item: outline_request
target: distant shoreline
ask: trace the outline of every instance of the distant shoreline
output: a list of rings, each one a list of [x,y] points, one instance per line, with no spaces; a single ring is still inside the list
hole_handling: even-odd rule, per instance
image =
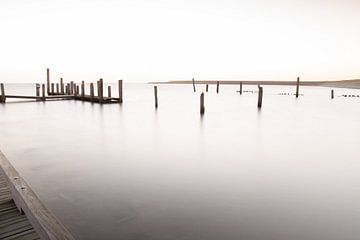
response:
[[[360,79],[356,79],[352,80],[348,80],[326,81],[300,81],[300,86],[315,86],[326,87],[347,88],[360,89]],[[241,81],[245,85],[279,85],[292,86],[296,85],[296,81],[258,81],[242,80],[244,81],[238,80],[219,80],[219,84],[238,85]],[[159,82],[149,82],[149,84],[192,84],[192,80],[173,80],[175,81]],[[216,84],[218,80],[195,80],[195,84]]]

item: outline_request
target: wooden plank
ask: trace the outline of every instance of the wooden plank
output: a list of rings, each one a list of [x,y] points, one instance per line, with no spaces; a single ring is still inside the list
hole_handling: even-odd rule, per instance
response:
[[[42,239],[70,239],[70,240],[74,239],[70,233],[52,213],[43,205],[39,199],[6,158],[0,150],[0,172],[4,177],[9,186],[13,199],[18,209],[25,213],[30,223],[30,225],[24,222],[18,223],[16,225],[16,229],[13,227],[7,227],[0,232],[0,239],[10,236],[9,234],[17,234],[30,229],[33,227]],[[14,211],[12,210],[5,211],[4,217],[7,213],[7,217],[13,217]]]

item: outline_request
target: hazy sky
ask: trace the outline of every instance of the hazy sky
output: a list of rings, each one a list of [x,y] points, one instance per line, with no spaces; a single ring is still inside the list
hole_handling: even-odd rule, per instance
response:
[[[63,76],[66,80],[91,81],[103,77],[105,81],[114,81],[121,78],[127,81],[144,81],[182,79],[267,79],[293,80],[299,75],[305,80],[345,79],[360,78],[360,0],[219,0],[62,0],[0,0],[0,82],[37,82],[45,80],[45,67],[51,67],[53,78]]]

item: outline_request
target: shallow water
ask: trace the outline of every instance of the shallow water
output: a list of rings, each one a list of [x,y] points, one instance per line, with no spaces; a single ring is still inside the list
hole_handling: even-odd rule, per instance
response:
[[[204,86],[198,86],[198,92],[194,94],[190,85],[159,85],[159,108],[155,111],[152,86],[144,84],[124,84],[124,104],[101,105],[70,100],[64,101],[31,102],[0,104],[0,148],[43,201],[78,239],[277,239],[357,239],[360,234],[360,159],[359,155],[360,135],[360,98],[343,98],[340,94],[360,94],[360,90],[335,89],[335,99],[330,100],[330,88],[301,87],[301,91],[304,95],[297,99],[293,96],[282,96],[277,93],[294,92],[294,87],[276,86],[264,86],[263,108],[259,112],[257,108],[257,93],[244,93],[241,97],[236,91],[238,86],[220,86],[220,94],[215,94],[215,86],[210,86],[209,93],[205,94],[205,116],[199,117],[199,91],[204,90]],[[6,87],[8,93],[34,94],[36,88],[31,85],[12,85]],[[244,90],[256,90],[256,86],[244,86]]]

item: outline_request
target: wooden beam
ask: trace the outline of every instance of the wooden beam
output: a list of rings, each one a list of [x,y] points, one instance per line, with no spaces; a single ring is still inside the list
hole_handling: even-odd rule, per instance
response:
[[[300,79],[298,76],[296,86],[296,98],[300,97],[299,96],[299,87]]]
[[[51,83],[51,95],[54,95],[54,83]]]
[[[90,83],[90,97],[92,102],[93,102],[94,96],[94,84],[92,83]]]
[[[194,78],[192,78],[193,90],[195,93],[196,91],[195,82]]]
[[[258,95],[258,108],[260,109],[262,106],[263,90],[263,86],[262,88],[259,84],[258,86],[258,90],[259,88]]]
[[[157,91],[158,93],[157,88],[157,86],[154,86],[154,90],[155,104],[155,108],[158,108],[158,96]]]
[[[218,80],[217,83],[216,92],[219,93],[219,84],[220,84]]]
[[[59,89],[60,91],[59,87],[59,83],[56,83],[56,94],[60,94],[60,92]]]
[[[61,94],[64,94],[64,87],[63,78],[60,78],[60,84]]]
[[[86,82],[82,81],[81,86],[81,94],[82,100],[84,98],[85,94],[85,83]]]
[[[45,96],[46,98],[45,89],[45,84],[42,84],[42,101],[45,101],[46,100]]]
[[[331,99],[334,99],[334,90],[332,88],[331,93]]]
[[[99,82],[99,98],[100,102],[103,102],[103,79],[100,79]]]
[[[202,116],[205,112],[204,99],[204,93],[201,93],[200,98],[200,113]]]
[[[47,69],[47,93],[49,96],[50,92],[50,71],[48,67]]]
[[[5,88],[4,83],[1,83],[0,86],[1,94],[0,99],[0,103],[5,103],[6,101]]]
[[[206,86],[206,92],[208,92],[209,85],[207,83]]]
[[[242,95],[242,88],[243,84],[241,80],[240,85],[240,91],[239,89],[240,95]]]
[[[24,213],[40,237],[42,239],[51,240],[60,239],[69,240],[73,240],[74,238],[71,234],[52,213],[46,207],[39,199],[37,195],[34,193],[30,187],[6,158],[0,150],[0,170],[4,177],[10,189],[11,195],[19,211]]]
[[[123,80],[119,80],[118,83],[119,97],[119,103],[122,103],[123,101]]]
[[[108,86],[108,97],[111,98],[111,86]]]

